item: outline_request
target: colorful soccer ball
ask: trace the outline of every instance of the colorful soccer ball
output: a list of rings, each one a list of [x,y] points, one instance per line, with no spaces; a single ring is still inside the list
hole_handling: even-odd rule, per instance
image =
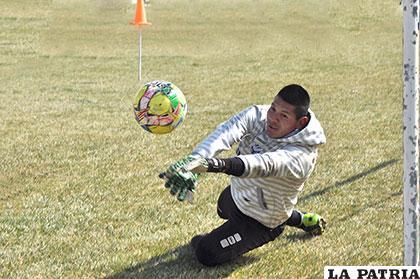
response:
[[[142,128],[149,132],[156,134],[164,134],[169,133],[172,131],[182,123],[187,113],[187,103],[185,97],[180,89],[176,86],[173,83],[161,80],[156,80],[144,85],[137,94],[134,100],[134,110],[135,118]]]

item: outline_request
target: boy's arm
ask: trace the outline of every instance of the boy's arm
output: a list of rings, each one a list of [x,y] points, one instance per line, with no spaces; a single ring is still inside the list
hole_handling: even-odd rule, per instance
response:
[[[222,151],[229,150],[233,144],[239,142],[243,136],[251,131],[253,127],[254,123],[259,116],[259,112],[257,106],[253,106],[246,109],[235,115],[228,120],[222,123],[205,139],[192,151],[192,155],[199,155],[205,158],[209,158],[213,157]]]

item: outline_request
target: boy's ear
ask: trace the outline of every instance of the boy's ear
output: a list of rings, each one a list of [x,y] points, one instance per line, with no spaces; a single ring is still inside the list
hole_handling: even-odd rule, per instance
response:
[[[301,129],[305,127],[308,123],[309,121],[309,117],[307,116],[302,116],[298,121],[298,125],[299,127],[297,128]]]

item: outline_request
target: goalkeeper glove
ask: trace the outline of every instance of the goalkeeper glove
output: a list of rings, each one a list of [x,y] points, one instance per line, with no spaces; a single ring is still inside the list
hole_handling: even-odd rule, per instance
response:
[[[166,176],[170,176],[171,173],[178,172],[181,170],[185,172],[201,173],[210,172],[226,172],[229,168],[226,162],[230,163],[229,166],[232,165],[231,161],[228,161],[233,159],[206,158],[196,154],[194,155],[190,155],[178,161],[170,166],[166,172],[165,171]]]
[[[215,172],[215,173],[220,172],[225,172],[227,171],[227,167],[226,163],[230,159],[208,158],[198,157],[193,160],[192,160],[182,167],[185,171],[190,171],[194,173]]]
[[[165,188],[170,188],[170,194],[177,195],[177,199],[180,201],[184,201],[186,199],[192,201],[193,196],[192,196],[195,191],[195,188],[198,182],[199,174],[195,174],[191,172],[185,172],[181,171],[174,174],[168,178],[165,184]]]
[[[192,195],[195,190],[199,176],[199,174],[193,173],[182,168],[187,164],[197,159],[200,156],[194,155],[190,155],[182,159],[169,166],[167,170],[159,175],[162,178],[166,178],[165,188],[170,188],[170,194],[174,195],[178,194],[177,198],[181,201],[186,199],[192,201]]]
[[[190,165],[191,165],[195,166],[200,164],[197,162],[202,162],[200,161],[204,159],[199,155],[189,155],[185,157],[171,165],[169,167],[165,172],[166,176],[171,176],[171,174],[172,174],[179,171],[180,169],[184,168],[184,172],[185,171],[191,171],[186,169],[185,170],[185,166]]]
[[[243,161],[239,157],[235,157],[223,159],[217,158],[204,158],[198,155],[190,155],[182,162],[184,163],[180,168],[186,172],[190,171],[194,173],[203,173],[207,172],[216,173],[224,173],[229,175],[240,176],[244,174],[245,170],[245,165]]]

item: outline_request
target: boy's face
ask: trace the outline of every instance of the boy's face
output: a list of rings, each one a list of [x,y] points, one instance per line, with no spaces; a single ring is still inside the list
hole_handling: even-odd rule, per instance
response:
[[[273,101],[267,113],[267,127],[266,131],[268,136],[272,138],[280,138],[288,134],[296,129],[299,129],[306,125],[308,118],[305,116],[297,120],[295,112],[295,107],[281,99],[280,97],[276,96]],[[301,119],[306,118],[306,121]]]

